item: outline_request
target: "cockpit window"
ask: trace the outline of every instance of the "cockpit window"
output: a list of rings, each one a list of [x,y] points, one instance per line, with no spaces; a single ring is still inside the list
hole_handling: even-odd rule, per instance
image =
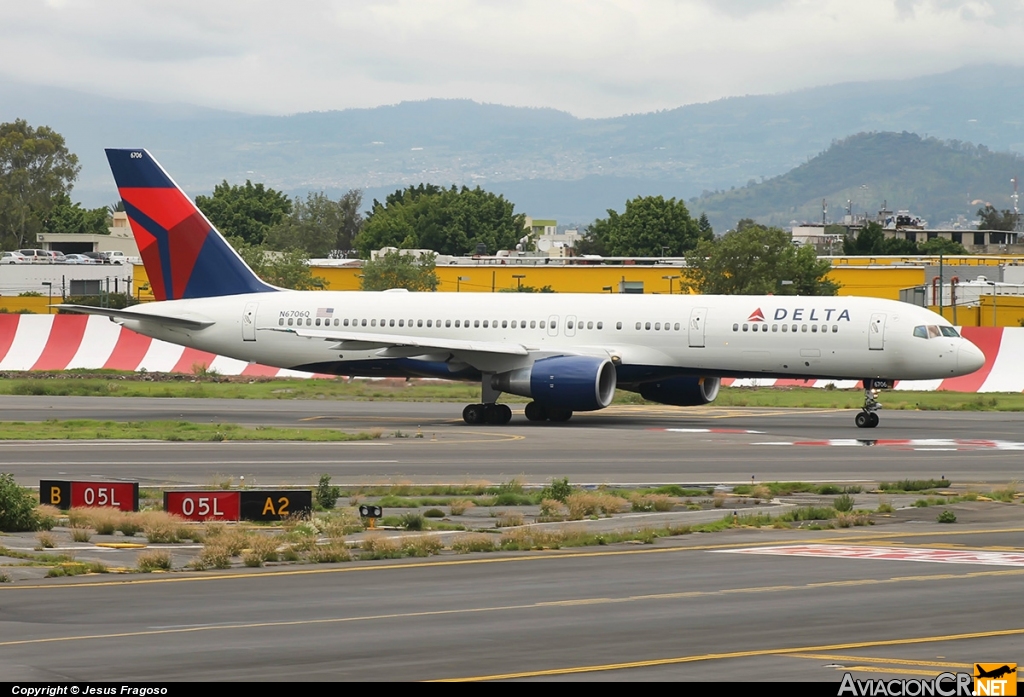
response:
[[[928,339],[933,338],[937,338],[941,336],[948,337],[958,337],[960,336],[955,328],[950,326],[926,325],[921,325],[914,328],[913,334],[915,337]]]

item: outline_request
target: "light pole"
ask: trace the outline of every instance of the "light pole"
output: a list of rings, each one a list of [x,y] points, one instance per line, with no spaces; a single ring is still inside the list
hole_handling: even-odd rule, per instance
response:
[[[48,314],[52,314],[52,282],[42,282],[42,284],[48,288]]]
[[[665,280],[669,280],[670,294],[673,294],[673,281],[681,277],[678,275],[669,275],[661,277]]]
[[[521,282],[524,277],[525,279],[525,274],[513,274],[513,278],[517,280],[517,291],[521,290],[521,286],[522,284]]]
[[[457,292],[460,292],[460,285],[462,281],[467,281],[471,280],[470,277],[466,276],[457,276]]]

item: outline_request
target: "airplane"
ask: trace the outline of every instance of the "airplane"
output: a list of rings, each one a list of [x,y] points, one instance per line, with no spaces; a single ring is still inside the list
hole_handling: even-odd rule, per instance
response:
[[[591,294],[432,294],[395,289],[379,292],[294,291],[268,285],[255,274],[155,159],[145,149],[106,149],[107,157],[157,301],[120,310],[63,304],[65,310],[107,316],[113,321],[149,337],[247,361],[322,374],[374,377],[426,377],[479,382],[482,400],[463,409],[466,424],[507,424],[513,416],[508,405],[496,402],[503,392],[533,399],[524,408],[527,421],[565,422],[577,411],[594,411],[610,406],[617,388],[632,391],[653,402],[684,407],[714,402],[723,377],[864,380],[865,402],[854,423],[862,429],[879,425],[877,393],[899,379],[939,379],[969,374],[984,366],[984,354],[941,316],[919,307],[886,299],[846,297]]]

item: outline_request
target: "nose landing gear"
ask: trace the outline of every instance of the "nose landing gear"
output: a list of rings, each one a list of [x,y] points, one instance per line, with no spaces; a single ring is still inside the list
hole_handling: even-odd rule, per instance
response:
[[[874,428],[878,426],[880,420],[877,412],[882,408],[877,398],[879,391],[883,389],[888,389],[893,386],[893,382],[888,380],[874,379],[865,379],[863,382],[865,399],[862,411],[857,414],[855,418],[855,423],[858,428]]]

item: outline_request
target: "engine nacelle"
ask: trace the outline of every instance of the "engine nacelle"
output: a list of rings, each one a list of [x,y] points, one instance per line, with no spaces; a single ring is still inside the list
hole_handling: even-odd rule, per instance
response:
[[[639,394],[645,399],[659,403],[677,406],[696,406],[710,403],[717,398],[720,387],[720,377],[678,377],[644,384],[640,386]]]
[[[527,367],[492,376],[492,387],[503,392],[532,398],[542,405],[578,411],[591,411],[605,408],[612,402],[617,384],[617,374],[610,359],[584,356],[559,356],[538,360],[531,367]]]

